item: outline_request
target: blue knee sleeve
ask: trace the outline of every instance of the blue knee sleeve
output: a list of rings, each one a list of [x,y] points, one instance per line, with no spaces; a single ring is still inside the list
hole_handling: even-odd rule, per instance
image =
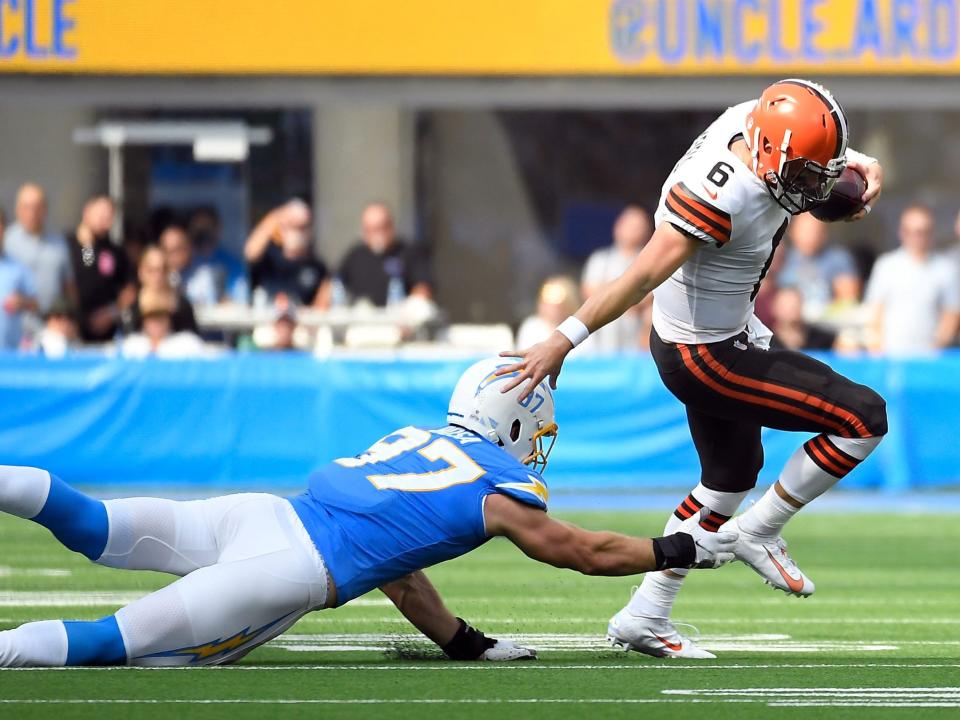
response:
[[[64,621],[68,642],[66,666],[121,665],[126,664],[126,651],[116,618],[112,615],[97,621]]]
[[[69,549],[83,554],[91,560],[95,561],[103,554],[108,538],[108,519],[106,509],[102,502],[89,497],[71,487],[57,477],[51,474],[51,484],[47,499],[41,511],[32,520],[48,528],[61,543]]]

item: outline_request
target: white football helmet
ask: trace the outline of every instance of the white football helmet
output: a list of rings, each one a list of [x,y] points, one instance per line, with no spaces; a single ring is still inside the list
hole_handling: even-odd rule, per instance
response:
[[[552,391],[547,382],[543,381],[522,402],[517,399],[526,387],[525,383],[506,393],[500,392],[505,384],[519,373],[500,376],[495,375],[497,369],[517,361],[512,358],[489,358],[477,362],[464,372],[453,391],[448,410],[448,423],[464,427],[479,434],[499,446],[523,464],[533,466],[539,473],[544,470],[557,435],[558,427],[554,419],[555,406]],[[549,444],[544,448],[544,438],[549,438]]]

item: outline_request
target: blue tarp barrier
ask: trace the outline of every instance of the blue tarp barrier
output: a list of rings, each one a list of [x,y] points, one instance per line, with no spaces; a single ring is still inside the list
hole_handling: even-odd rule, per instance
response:
[[[384,434],[406,424],[437,425],[444,423],[447,397],[467,361],[435,361],[340,359],[318,360],[308,356],[251,354],[192,361],[135,361],[78,355],[54,362],[31,356],[0,355],[0,463],[43,466],[79,484],[194,485],[227,487],[294,488],[302,484],[312,468],[337,457],[356,454]],[[649,356],[572,359],[563,371],[557,396],[560,435],[547,476],[553,488],[687,487],[699,478],[698,462],[688,434],[683,407],[664,389]],[[888,401],[891,433],[872,457],[843,482],[844,487],[902,489],[957,484],[960,473],[960,352],[935,358],[908,360],[830,358],[835,369],[878,390]],[[762,479],[770,482],[805,436],[765,430],[766,462]]]

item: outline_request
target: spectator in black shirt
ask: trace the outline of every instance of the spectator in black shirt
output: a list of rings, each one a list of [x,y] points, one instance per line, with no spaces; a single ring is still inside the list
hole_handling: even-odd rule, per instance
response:
[[[170,273],[164,252],[159,247],[151,245],[147,247],[142,253],[138,270],[138,277],[140,288],[135,302],[131,309],[126,329],[128,333],[139,332],[143,329],[143,316],[141,302],[144,293],[162,294],[170,293],[174,299],[171,317],[171,329],[174,333],[185,332],[200,334],[192,305],[182,291],[175,291],[169,280]]]
[[[96,196],[84,205],[81,221],[75,232],[68,236],[67,241],[76,286],[80,333],[83,340],[89,342],[105,342],[114,336],[123,312],[134,302],[135,292],[131,269],[125,252],[111,241],[109,233],[114,221],[115,210],[112,200],[105,196]]]
[[[320,306],[324,304],[321,289],[327,276],[326,266],[313,254],[310,230],[312,219],[309,207],[300,200],[293,200],[269,212],[256,226],[246,241],[243,254],[250,266],[251,282],[256,297],[257,287],[266,292],[266,298],[272,302],[278,295],[284,295],[296,304]]]
[[[390,210],[384,203],[372,203],[364,209],[361,220],[362,241],[356,244],[347,254],[341,266],[339,276],[349,294],[355,299],[366,298],[375,305],[383,307],[395,299],[391,284],[402,291],[402,296],[418,296],[432,301],[433,289],[428,257],[421,247],[408,243],[396,235],[395,224]]]

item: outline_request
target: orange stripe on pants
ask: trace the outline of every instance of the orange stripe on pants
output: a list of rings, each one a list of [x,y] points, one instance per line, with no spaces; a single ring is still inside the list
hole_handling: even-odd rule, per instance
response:
[[[678,343],[677,347],[687,368],[698,379],[713,390],[730,398],[788,413],[809,420],[818,424],[826,424],[842,435],[849,432],[844,426],[829,419],[786,403],[749,394],[725,387],[705,373],[694,361],[688,346]]]
[[[864,423],[850,412],[838,407],[827,401],[787,387],[753,379],[735,373],[715,359],[705,345],[697,346],[704,360],[710,368],[722,375],[724,379],[734,384],[754,389],[762,390],[769,393],[796,400],[831,415],[852,427],[863,437],[871,436]]]

